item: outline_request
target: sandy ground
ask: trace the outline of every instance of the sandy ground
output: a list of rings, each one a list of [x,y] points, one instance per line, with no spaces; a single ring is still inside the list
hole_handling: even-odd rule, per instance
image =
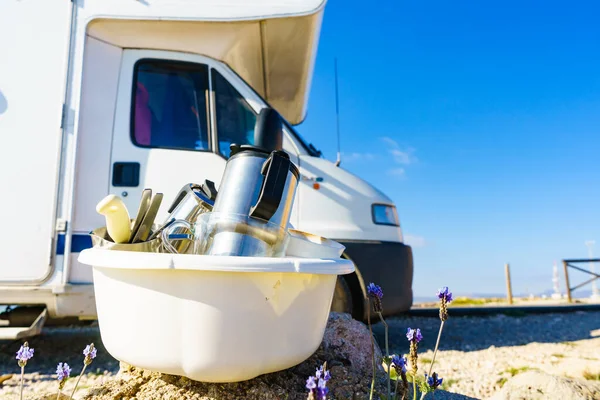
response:
[[[450,317],[445,327],[434,370],[445,378],[445,389],[478,398],[486,398],[500,388],[505,380],[528,369],[537,369],[556,375],[582,378],[600,375],[600,312],[577,312],[568,314],[550,314],[515,317],[500,315],[484,317]],[[29,340],[31,347],[36,349],[35,355],[26,368],[24,398],[44,392],[56,392],[57,384],[54,375],[57,362],[66,361],[74,368],[73,376],[81,371],[83,357],[81,352],[87,343],[94,342],[98,348],[98,357],[83,378],[75,398],[79,398],[90,387],[112,378],[118,370],[118,362],[110,356],[102,345],[97,327],[73,327],[69,328],[47,328],[41,336]],[[407,327],[420,328],[424,336],[420,349],[419,373],[425,372],[433,353],[439,322],[437,318],[413,317],[389,318],[391,352],[406,353],[408,349],[405,333]],[[0,375],[14,374],[0,386],[0,399],[11,400],[19,398],[19,370],[14,355],[22,342],[0,342]],[[383,349],[384,330],[380,323],[374,326],[375,334]],[[65,391],[69,394],[76,379],[69,379]]]
[[[93,342],[98,349],[97,357],[91,365],[86,369],[86,373],[81,380],[75,398],[79,398],[88,388],[101,383],[115,374],[118,370],[119,362],[110,356],[102,344],[98,327],[91,327],[75,327],[45,328],[42,335],[28,339],[30,347],[35,349],[34,357],[28,363],[25,369],[24,384],[24,398],[46,392],[57,392],[58,384],[55,378],[56,365],[60,362],[67,362],[73,370],[71,377],[76,376],[80,373],[83,366],[83,356],[82,352],[86,345]],[[12,378],[5,380],[0,388],[0,399],[5,400],[19,399],[20,375],[20,369],[14,355],[21,345],[21,341],[0,341],[0,376],[13,374]],[[63,391],[70,394],[74,386],[76,379],[69,379]]]

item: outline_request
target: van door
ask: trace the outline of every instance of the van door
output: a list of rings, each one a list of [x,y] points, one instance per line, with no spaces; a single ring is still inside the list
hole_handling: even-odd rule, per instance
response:
[[[229,153],[229,144],[252,144],[254,139],[254,129],[257,113],[266,105],[246,85],[242,80],[220,63],[203,56],[163,51],[137,50],[124,50],[116,109],[111,160],[110,192],[122,197],[130,212],[131,217],[135,216],[142,190],[148,188],[164,194],[163,205],[156,222],[162,222],[167,216],[167,209],[182,186],[188,183],[202,183],[205,178],[219,185]]]
[[[137,210],[142,190],[148,188],[164,194],[163,204],[156,222],[161,222],[166,216],[166,210],[182,186],[187,183],[201,183],[205,179],[218,181],[222,174],[226,159],[214,153],[210,131],[210,113],[209,68],[200,57],[160,51],[126,50],[123,55],[113,135],[111,162],[110,192],[122,197],[133,219]]]
[[[0,263],[0,283],[41,283],[51,273],[51,256],[55,250],[53,244],[61,138],[61,120],[65,90],[65,78],[67,69],[71,8],[73,3],[66,1],[31,0],[27,1],[0,1],[0,135],[2,139],[0,147],[0,181],[2,185],[2,206],[0,210],[0,252],[2,256]]]

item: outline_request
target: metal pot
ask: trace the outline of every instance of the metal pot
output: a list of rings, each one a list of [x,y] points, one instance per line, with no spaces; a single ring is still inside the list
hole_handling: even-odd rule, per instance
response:
[[[172,220],[181,221],[185,221],[192,225],[196,223],[198,216],[206,212],[212,211],[217,190],[213,190],[215,185],[209,181],[205,181],[204,185],[193,184],[191,183],[186,185],[180,190],[168,211],[169,215],[163,225]],[[170,242],[171,246],[175,249],[177,253],[186,253],[190,245],[190,240],[175,240]],[[183,234],[187,230],[183,227],[177,227],[176,229],[172,229],[168,232],[173,235]]]

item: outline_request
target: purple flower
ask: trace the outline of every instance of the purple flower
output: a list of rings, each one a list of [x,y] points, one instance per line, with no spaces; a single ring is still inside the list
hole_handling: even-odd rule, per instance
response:
[[[96,357],[97,351],[97,350],[92,343],[91,345],[87,345],[83,352],[84,356],[93,359]]]
[[[415,329],[411,329],[410,326],[407,331],[406,337],[410,342],[414,342],[419,343],[423,338],[423,337],[419,328]]]
[[[407,360],[405,356],[392,355],[392,364],[394,368],[398,374],[402,373],[406,373],[406,370]]]
[[[56,371],[57,379],[62,382],[67,379],[70,375],[71,371],[71,369],[67,363],[58,363]]]
[[[315,375],[308,378],[306,382],[306,388],[309,390],[308,397],[309,400],[326,400],[327,392],[328,394],[327,381],[331,380],[331,375],[329,371],[325,367],[326,364],[324,364],[317,369],[316,370]],[[317,397],[315,399],[315,394]]]
[[[18,362],[20,366],[25,366],[28,360],[32,358],[34,354],[34,349],[29,347],[27,342],[25,342],[20,348],[16,354],[16,359],[20,361]]]
[[[320,379],[323,373],[323,368],[324,370],[323,366],[322,366],[317,369],[316,370],[315,375],[316,379]]]
[[[326,382],[324,379],[320,379],[318,383],[317,391],[317,395],[319,400],[325,400],[328,392],[328,388],[326,386]]]
[[[91,344],[86,346],[86,347],[83,351],[84,357],[85,355],[84,362],[86,366],[91,364],[93,360],[96,356],[97,354],[97,350],[94,345],[93,343]]]
[[[435,371],[429,378],[425,372],[425,377],[427,381],[427,384],[434,390],[442,384],[443,380],[443,378],[438,378],[437,372],[436,374]]]
[[[373,283],[371,283],[367,286],[367,290],[368,296],[369,296],[373,298],[380,299],[383,297],[383,292],[380,286],[377,285]]]
[[[383,293],[381,287],[371,282],[367,287],[367,291],[368,297],[372,299],[373,303],[373,309],[376,313],[380,313],[383,311],[382,306],[382,301]]]
[[[448,287],[443,287],[438,290],[437,295],[439,299],[445,301],[446,303],[450,303],[453,300],[452,293],[450,292]]]

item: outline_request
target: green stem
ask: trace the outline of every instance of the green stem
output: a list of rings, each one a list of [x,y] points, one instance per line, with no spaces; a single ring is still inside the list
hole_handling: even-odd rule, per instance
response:
[[[423,392],[421,395],[420,400],[423,400],[425,398],[426,392]]]
[[[24,366],[25,368],[24,364],[21,368],[21,379],[20,396],[20,400],[23,400],[23,396],[24,378]]]
[[[439,345],[441,336],[445,321],[442,321],[440,327],[437,338],[436,344],[435,346],[433,355],[429,370],[428,376],[431,376],[432,371]]]
[[[61,391],[59,387],[57,394],[56,400],[60,400],[60,395]]]
[[[388,328],[388,324],[385,321],[383,317],[381,312],[378,312],[379,317],[384,326],[385,336],[386,361],[387,369],[387,381],[388,399],[392,400],[391,399],[391,370],[390,366],[391,366],[389,359],[390,356],[389,351]]]
[[[371,322],[370,317],[370,301],[368,297],[367,299],[367,312],[368,324],[371,336],[372,358],[372,365],[373,373],[370,391],[369,400],[372,400],[373,398],[374,389],[376,372],[375,361],[375,350],[374,339]]]
[[[396,382],[395,382],[394,399],[397,400],[398,398],[398,381],[400,378],[401,377],[397,375]]]
[[[74,387],[70,397],[70,400],[72,400],[72,399],[74,395],[81,378],[87,366],[84,362],[84,366],[76,382],[75,387]]]
[[[413,400],[416,400],[417,396],[417,391],[416,378],[416,374],[414,374],[413,377]]]

